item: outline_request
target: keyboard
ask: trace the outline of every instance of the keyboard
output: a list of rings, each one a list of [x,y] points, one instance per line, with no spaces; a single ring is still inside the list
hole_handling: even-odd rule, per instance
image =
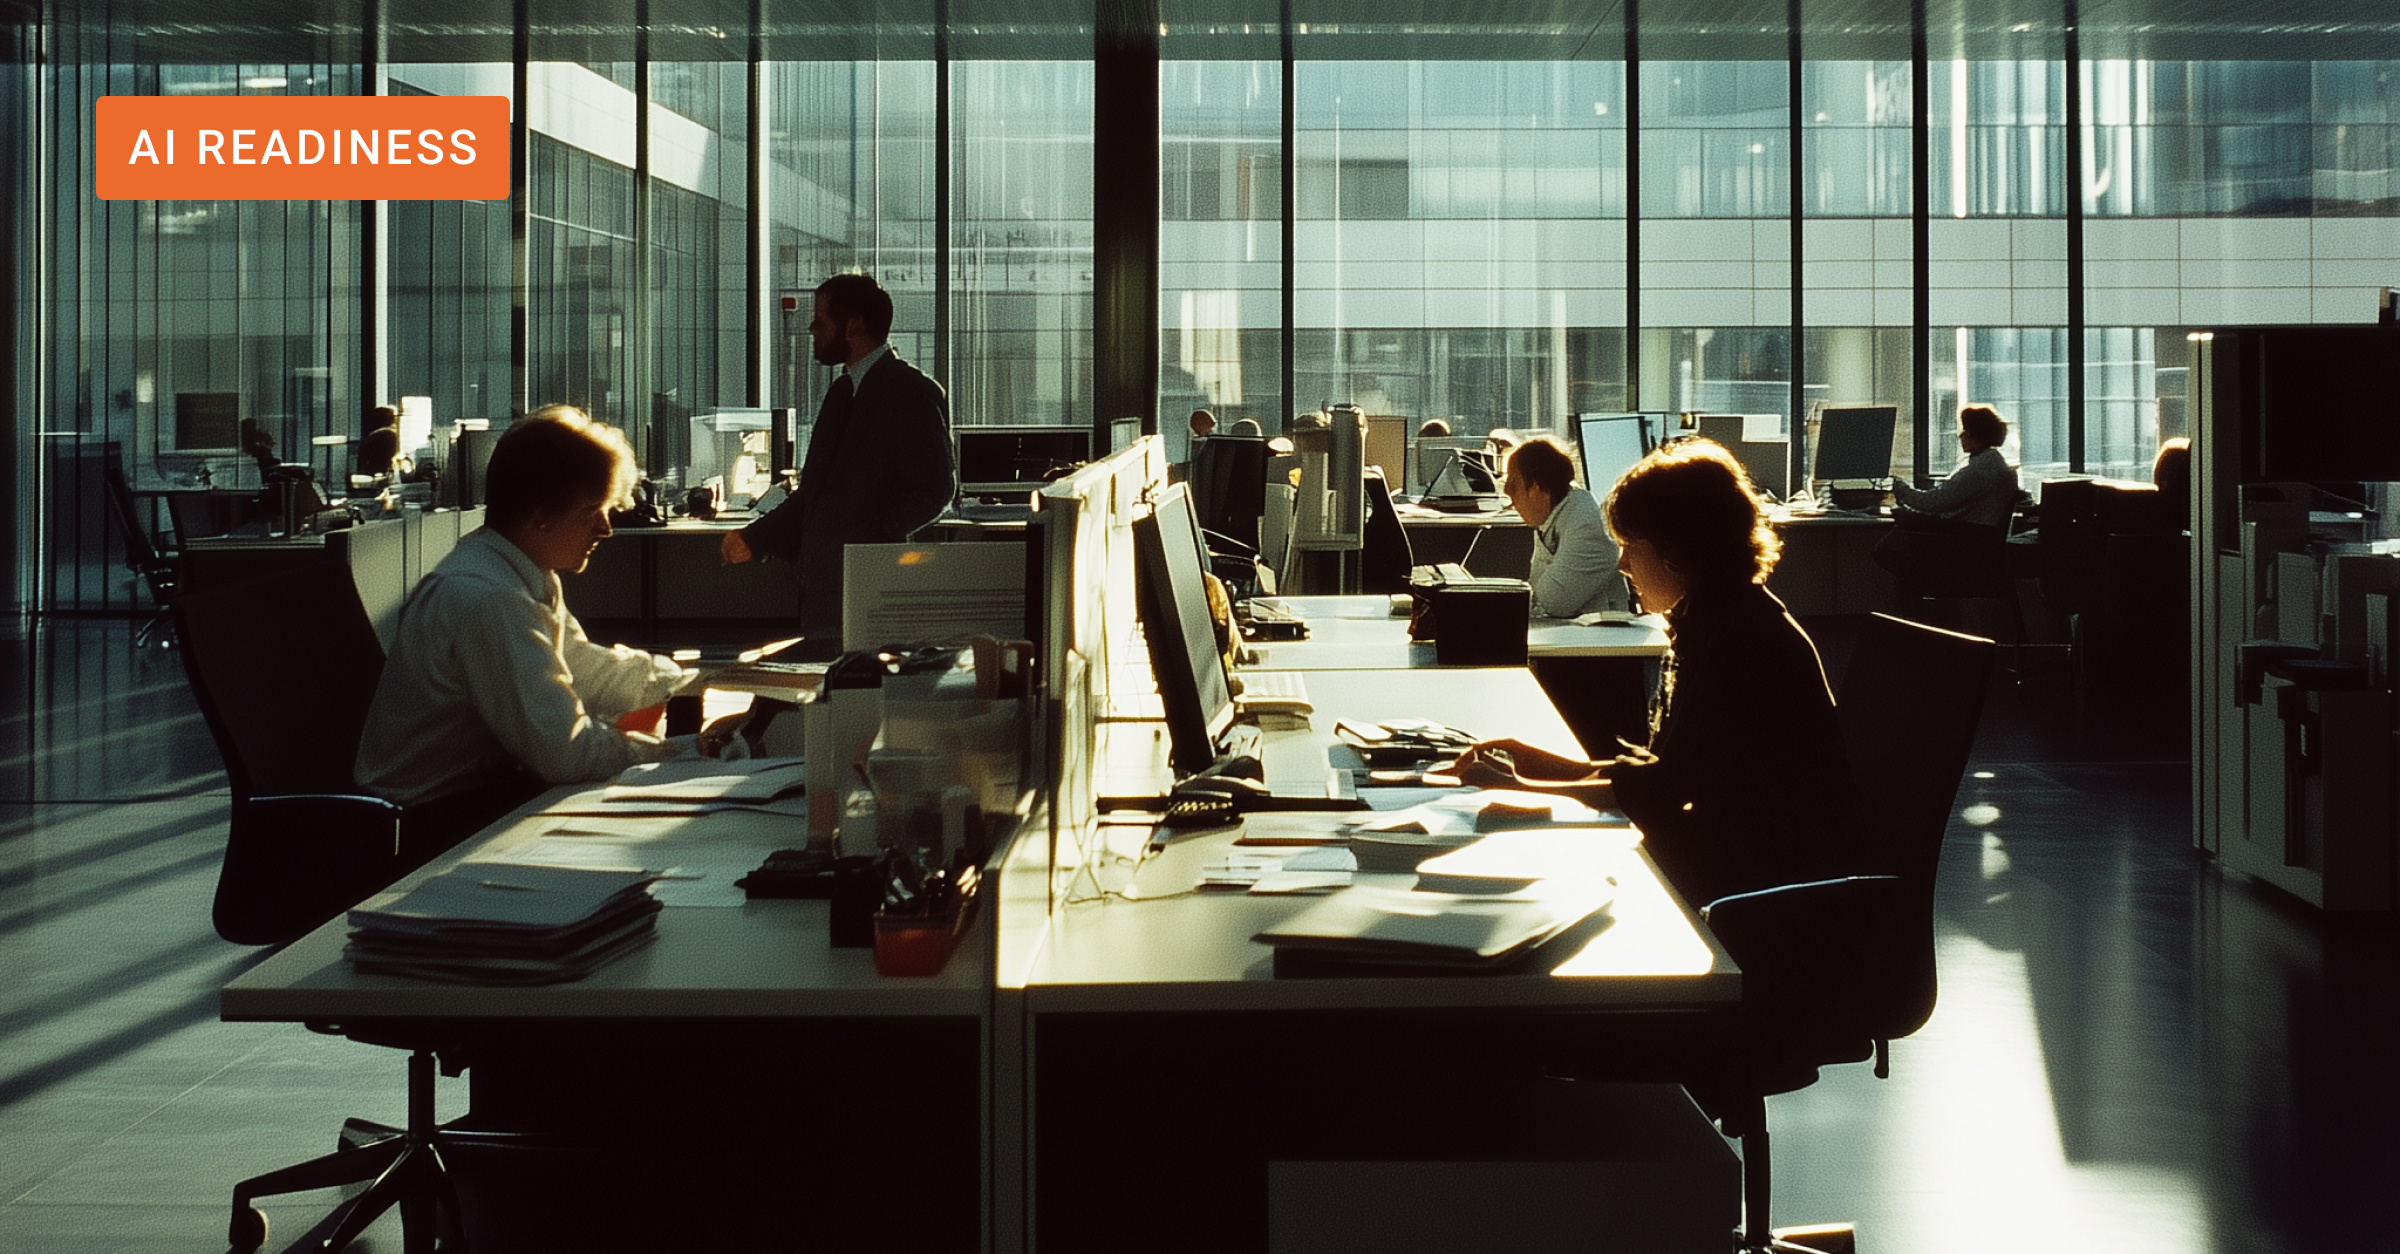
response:
[[[1259,671],[1243,670],[1235,676],[1240,686],[1236,699],[1237,706],[1246,712],[1306,714],[1313,712],[1303,673],[1291,671]]]

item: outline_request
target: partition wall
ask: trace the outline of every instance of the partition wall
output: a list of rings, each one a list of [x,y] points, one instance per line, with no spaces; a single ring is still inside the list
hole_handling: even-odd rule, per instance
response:
[[[1341,400],[1459,430],[1557,428],[1576,411],[1638,409],[1771,415],[1787,428],[1821,401],[1899,405],[1898,474],[1948,469],[1955,406],[1988,401],[2018,423],[2008,451],[2033,481],[2063,473],[2143,474],[2160,438],[2181,433],[2188,332],[2220,324],[2368,320],[2379,284],[2400,284],[2400,19],[2365,0],[2260,7],[2158,0],[2006,7],[1960,0],[1717,0],[1705,5],[1378,5],[925,3],[856,14],[825,5],[703,0],[274,0],[222,17],[158,0],[65,0],[13,18],[0,71],[0,151],[15,229],[7,252],[11,597],[23,609],[115,609],[140,603],[93,497],[93,466],[113,458],[143,492],[245,474],[184,397],[228,398],[292,459],[337,463],[372,403],[425,396],[438,422],[579,403],[660,456],[687,416],[722,406],[812,406],[829,378],[805,353],[807,290],[834,270],[873,271],[898,297],[897,348],[948,384],[959,423],[1097,425],[1136,411],[1175,440],[1191,407],[1277,426],[1294,412]],[[501,202],[102,202],[92,198],[91,103],[102,94],[372,94],[503,94],[517,103],[515,194]]]

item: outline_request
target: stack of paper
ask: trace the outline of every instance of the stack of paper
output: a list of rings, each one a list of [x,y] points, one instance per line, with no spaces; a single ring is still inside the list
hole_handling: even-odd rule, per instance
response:
[[[1478,790],[1448,795],[1400,810],[1363,814],[1344,822],[1360,871],[1402,871],[1414,869],[1427,858],[1475,843],[1488,833],[1569,824],[1588,826],[1622,822],[1621,817],[1607,816],[1572,798],[1548,793],[1507,790]]]
[[[1473,971],[1495,968],[1613,906],[1614,884],[1605,878],[1545,880],[1516,893],[1475,895],[1355,887],[1336,893],[1253,938],[1277,948],[1279,964],[1290,953],[1347,966]]]
[[[405,892],[384,894],[349,912],[350,940],[345,953],[359,971],[480,984],[542,984],[576,979],[652,938],[659,904],[646,889],[655,876],[649,871],[479,862],[463,864]]]

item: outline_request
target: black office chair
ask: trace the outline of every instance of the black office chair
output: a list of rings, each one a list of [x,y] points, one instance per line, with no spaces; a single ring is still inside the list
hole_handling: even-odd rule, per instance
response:
[[[1813,1085],[1822,1066],[1873,1059],[1878,1078],[1889,1075],[1889,1042],[1913,1033],[1931,1017],[1937,994],[1932,913],[1935,875],[1952,804],[1972,745],[1994,653],[1994,643],[1877,613],[1862,628],[1838,694],[1838,715],[1858,802],[1855,875],[1740,894],[1708,904],[1701,914],[1743,972],[1743,1001],[1736,1016],[1666,1016],[1637,1028],[1609,1025],[1568,1038],[1567,1074],[1679,1081],[1726,1136],[1742,1141],[1745,1222],[1736,1247],[1745,1252],[1847,1250],[1852,1242],[1840,1228],[1808,1228],[1804,1244],[1769,1230],[1772,1171],[1765,1099]]]
[[[329,561],[227,587],[194,592],[173,603],[186,667],[201,713],[224,759],[233,795],[231,825],[214,906],[214,926],[228,941],[278,945],[303,935],[413,869],[400,850],[400,807],[360,792],[353,783],[353,763],[384,659],[347,567]],[[402,1206],[408,1250],[431,1250],[437,1227],[458,1237],[458,1204],[441,1152],[465,1142],[521,1144],[531,1137],[439,1127],[434,1119],[434,1042],[380,1038],[354,1028],[338,1029],[356,1039],[410,1050],[406,1128],[353,1118],[344,1123],[335,1153],[243,1181],[235,1186],[229,1237],[236,1250],[254,1249],[266,1240],[266,1220],[252,1202],[267,1195],[374,1182],[332,1215],[322,1248],[339,1250],[394,1204]]]
[[[142,519],[122,468],[112,462],[103,467],[103,484],[111,511],[122,530],[126,566],[145,584],[153,603],[153,612],[135,634],[136,647],[146,644],[160,627],[167,624],[178,587],[178,563],[174,554],[160,552]],[[176,640],[171,630],[159,639],[170,648]]]
[[[354,761],[384,658],[347,568],[330,561],[177,598],[172,606],[196,703],[223,759],[233,795],[229,837],[213,906],[218,934],[239,944],[281,944],[304,934],[399,876],[399,807],[362,793],[353,782]]]
[[[1993,642],[1877,614],[1866,623],[1855,645],[1837,698],[1838,714],[1859,806],[1859,876],[1738,895],[1708,905],[1703,918],[1744,971],[1743,1028],[1725,1035],[1726,1047],[1706,1060],[1686,1086],[1727,1135],[1743,1140],[1746,1250],[1774,1250],[1777,1240],[1767,1229],[1772,1177],[1764,1098],[1812,1085],[1821,1066],[1873,1058],[1879,1079],[1889,1074],[1889,1042],[1916,1032],[1931,1016],[1937,997],[1933,926],[1934,881],[1948,820],[1974,737],[1995,651]]]
[[[1360,593],[1389,595],[1410,591],[1411,572],[1416,564],[1410,540],[1392,502],[1390,491],[1380,469],[1370,466],[1365,474],[1366,514],[1360,562]]]

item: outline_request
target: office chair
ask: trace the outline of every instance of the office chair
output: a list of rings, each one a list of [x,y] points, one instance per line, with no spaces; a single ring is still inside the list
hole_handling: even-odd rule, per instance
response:
[[[103,485],[110,507],[124,535],[125,565],[148,588],[154,610],[133,638],[137,647],[147,644],[155,631],[170,620],[170,609],[178,590],[178,563],[175,555],[159,551],[143,522],[123,470],[112,461],[103,467]],[[171,627],[160,643],[171,648],[176,641]]]
[[[400,853],[400,807],[360,792],[353,782],[353,762],[385,657],[347,566],[331,561],[178,598],[173,606],[195,699],[225,762],[233,796],[231,824],[214,906],[214,925],[224,939],[244,944],[281,944],[305,934],[412,869]],[[441,1152],[463,1142],[519,1144],[531,1137],[439,1127],[434,1121],[434,1052],[428,1042],[379,1038],[351,1026],[329,1029],[368,1042],[410,1050],[407,1127],[399,1128],[354,1118],[344,1122],[338,1152],[240,1182],[235,1186],[229,1239],[236,1250],[254,1249],[266,1240],[266,1221],[252,1201],[273,1194],[374,1182],[339,1211],[321,1248],[339,1250],[394,1204],[402,1206],[408,1251],[429,1251],[442,1224],[457,1237],[459,1206]]]
[[[1812,1085],[1821,1066],[1873,1058],[1878,1078],[1889,1076],[1889,1041],[1912,1034],[1931,1017],[1937,997],[1933,926],[1934,881],[1947,823],[1973,742],[1994,653],[1993,642],[1876,614],[1866,623],[1854,647],[1836,702],[1859,811],[1859,876],[1747,893],[1709,904],[1702,916],[1744,972],[1743,1028],[1688,1087],[1725,1132],[1743,1143],[1746,1251],[1775,1250],[1778,1239],[1767,1230],[1772,1177],[1764,1098]]]
[[[1569,1074],[1679,1081],[1724,1134],[1742,1142],[1745,1221],[1736,1248],[1747,1253],[1847,1250],[1850,1236],[1837,1228],[1811,1229],[1789,1241],[1769,1229],[1772,1171],[1765,1098],[1813,1085],[1822,1066],[1873,1059],[1878,1078],[1889,1074],[1889,1042],[1912,1034],[1930,1018],[1937,998],[1933,922],[1934,878],[1952,805],[1973,741],[1994,654],[1994,643],[1877,613],[1862,628],[1838,693],[1837,711],[1858,804],[1855,875],[1729,896],[1706,905],[1701,916],[1743,971],[1743,1001],[1735,1016],[1665,1017],[1640,1035],[1617,1028],[1572,1038]]]
[[[1394,507],[1387,482],[1380,468],[1369,467],[1365,475],[1366,515],[1361,556],[1359,593],[1388,594],[1408,592],[1415,563],[1411,542]]]

